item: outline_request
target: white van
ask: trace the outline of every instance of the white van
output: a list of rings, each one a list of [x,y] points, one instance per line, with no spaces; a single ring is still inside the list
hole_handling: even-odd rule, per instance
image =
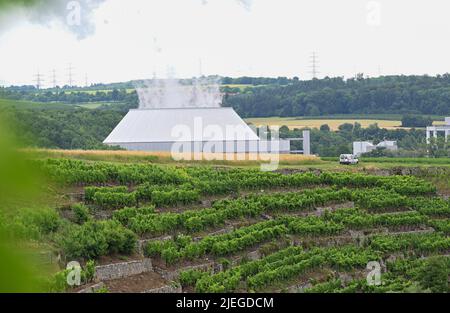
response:
[[[341,154],[339,160],[340,164],[345,164],[349,165],[358,164],[359,161],[357,156],[356,155],[348,154]]]

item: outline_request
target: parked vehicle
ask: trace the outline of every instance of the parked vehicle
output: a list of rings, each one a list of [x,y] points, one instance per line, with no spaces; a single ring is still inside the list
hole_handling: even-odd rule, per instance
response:
[[[340,161],[339,159],[340,164],[344,164],[351,165],[358,164],[359,160],[357,156],[356,155],[348,154],[341,154],[340,157]]]

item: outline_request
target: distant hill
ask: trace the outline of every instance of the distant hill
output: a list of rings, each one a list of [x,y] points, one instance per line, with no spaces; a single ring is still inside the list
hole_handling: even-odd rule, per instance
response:
[[[445,74],[434,77],[426,76],[390,76],[375,78],[358,78],[345,80],[340,77],[306,81],[291,81],[286,85],[268,85],[247,89],[243,92],[231,95],[226,95],[224,99],[224,105],[233,107],[242,117],[299,116],[321,116],[335,114],[420,114],[450,115],[450,74]]]
[[[243,77],[235,78],[214,76],[207,79],[221,82],[221,90],[224,95],[223,105],[233,107],[242,117],[262,117],[279,116],[283,117],[306,116],[323,116],[341,114],[405,114],[450,115],[450,74],[444,74],[436,76],[388,76],[373,78],[365,78],[361,75],[356,78],[344,79],[340,77],[309,80],[281,77],[276,78],[254,77]],[[138,80],[125,82],[108,84],[98,84],[83,88],[66,86],[62,88],[39,90],[32,86],[17,86],[5,88],[0,88],[0,98],[45,102],[58,102],[74,104],[79,104],[95,102],[99,103],[104,102],[121,104],[126,103],[122,108],[127,109],[138,106],[138,98],[134,88],[143,82]],[[181,84],[191,84],[193,79],[183,79]]]

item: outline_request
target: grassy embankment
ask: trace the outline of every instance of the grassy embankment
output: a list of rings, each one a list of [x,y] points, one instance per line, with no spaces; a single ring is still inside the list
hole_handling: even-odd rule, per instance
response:
[[[103,150],[63,150],[41,149],[26,149],[30,154],[37,158],[67,158],[96,161],[123,162],[129,163],[136,162],[148,162],[166,164],[192,164],[215,165],[240,166],[258,166],[263,162],[268,162],[270,155],[266,154],[262,154],[258,156],[255,154],[232,154],[232,160],[228,159],[222,154],[205,154],[203,160],[195,160],[189,155],[185,154],[186,160],[177,161],[172,158],[170,152],[159,152],[127,151],[121,150],[117,151]],[[279,154],[279,163],[280,167],[296,168],[314,168],[330,170],[349,170],[356,171],[368,168],[416,167],[450,167],[450,158],[362,158],[359,165],[351,166],[339,165],[337,157],[325,157],[307,156],[295,154]],[[222,156],[222,160],[216,159]]]

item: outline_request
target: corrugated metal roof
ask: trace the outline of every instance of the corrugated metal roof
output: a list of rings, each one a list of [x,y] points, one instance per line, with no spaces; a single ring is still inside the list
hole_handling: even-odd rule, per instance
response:
[[[104,143],[110,144],[119,143],[130,143],[186,141],[208,141],[259,140],[259,138],[255,133],[237,114],[232,108],[178,108],[156,109],[142,109],[130,110],[104,141]],[[183,137],[180,135],[183,131]]]

